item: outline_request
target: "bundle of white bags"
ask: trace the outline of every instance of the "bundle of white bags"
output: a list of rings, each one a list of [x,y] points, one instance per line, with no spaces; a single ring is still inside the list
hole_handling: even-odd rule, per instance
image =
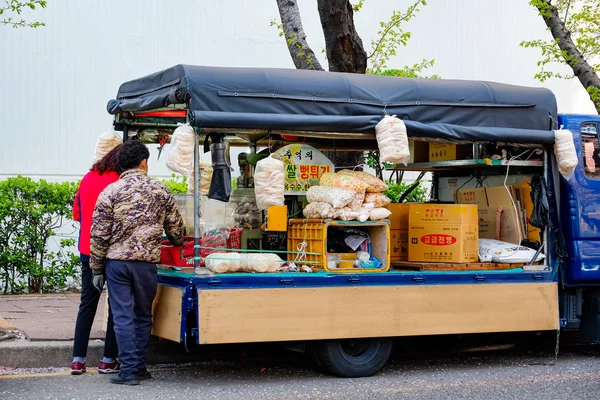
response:
[[[100,135],[97,142],[94,154],[93,161],[95,163],[101,159],[112,150],[119,145],[123,143],[122,138],[118,133],[113,130],[104,133]]]
[[[254,177],[254,181],[256,200],[257,206],[259,210],[264,210],[271,206],[280,206],[284,204],[285,180],[285,176],[284,163],[270,156],[257,162]]]
[[[555,140],[555,147],[554,149],[560,173],[568,178],[573,174],[578,163],[578,160],[572,133],[567,130],[554,130]]]
[[[186,176],[190,176],[193,171],[193,161],[195,137],[195,131],[189,124],[185,124],[178,127],[173,133],[170,144],[171,146],[166,164],[170,171]]]
[[[403,121],[394,116],[385,115],[375,128],[381,162],[388,162],[396,164],[402,164],[407,165],[410,158],[410,151],[406,127]]]
[[[326,173],[322,175],[319,186],[310,187],[306,195],[309,204],[303,211],[304,217],[309,218],[324,219],[331,218],[343,221],[357,221],[364,222],[368,220],[380,220],[388,217],[392,213],[384,207],[391,202],[382,192],[388,188],[384,182],[373,175],[360,171],[343,170],[336,173]]]
[[[276,272],[282,267],[284,261],[276,254],[271,253],[243,254],[233,252],[231,253],[215,253],[211,254],[206,257],[206,267],[211,271],[215,273],[222,273],[243,271],[246,272],[271,273]]]

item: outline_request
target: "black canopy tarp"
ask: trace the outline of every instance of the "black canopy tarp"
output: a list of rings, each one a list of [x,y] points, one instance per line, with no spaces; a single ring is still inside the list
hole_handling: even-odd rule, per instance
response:
[[[372,135],[375,126],[385,113],[397,116],[405,121],[410,136],[415,137],[451,140],[528,143],[553,143],[552,121],[556,121],[557,107],[553,92],[543,88],[533,88],[479,81],[428,79],[414,79],[291,69],[210,67],[178,65],[169,69],[122,84],[115,100],[110,101],[107,108],[110,114],[147,111],[190,100],[189,119],[193,126],[208,128],[264,129],[329,132],[363,132]]]

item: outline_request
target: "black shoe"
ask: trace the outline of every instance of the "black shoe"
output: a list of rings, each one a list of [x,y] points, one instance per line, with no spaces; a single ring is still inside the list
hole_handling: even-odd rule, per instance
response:
[[[140,381],[151,379],[152,379],[152,374],[145,368],[138,370],[138,377]]]
[[[118,375],[114,376],[110,379],[110,382],[114,384],[132,385],[139,385],[140,381],[140,380],[137,374],[127,373],[120,372]]]

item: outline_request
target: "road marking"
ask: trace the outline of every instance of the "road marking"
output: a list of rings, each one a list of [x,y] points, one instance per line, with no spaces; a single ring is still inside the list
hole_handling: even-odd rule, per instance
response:
[[[28,378],[46,377],[59,376],[67,376],[71,375],[70,369],[65,369],[65,370],[53,372],[35,373],[26,373],[10,375],[0,375],[0,379]],[[96,368],[89,368],[86,372],[78,376],[91,375],[97,375],[99,374]],[[172,370],[172,368],[152,368],[149,372],[155,372],[159,371]],[[179,370],[186,369],[184,368],[180,368]]]
[[[16,330],[17,328],[10,323],[5,319],[1,317],[0,318],[0,328],[2,328],[8,330]]]
[[[40,373],[27,373],[11,375],[0,375],[0,379],[24,378],[40,377],[61,376],[71,375],[70,369],[66,369],[63,371],[52,372]],[[88,369],[83,375],[95,375],[99,372],[95,369]]]

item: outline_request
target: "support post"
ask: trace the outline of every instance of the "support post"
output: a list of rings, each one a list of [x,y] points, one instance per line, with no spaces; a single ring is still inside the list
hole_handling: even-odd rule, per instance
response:
[[[200,203],[199,182],[200,178],[199,167],[199,139],[198,132],[196,132],[194,140],[194,158],[193,162],[194,174],[194,270],[196,274],[200,274],[200,228],[199,224],[200,210]]]

